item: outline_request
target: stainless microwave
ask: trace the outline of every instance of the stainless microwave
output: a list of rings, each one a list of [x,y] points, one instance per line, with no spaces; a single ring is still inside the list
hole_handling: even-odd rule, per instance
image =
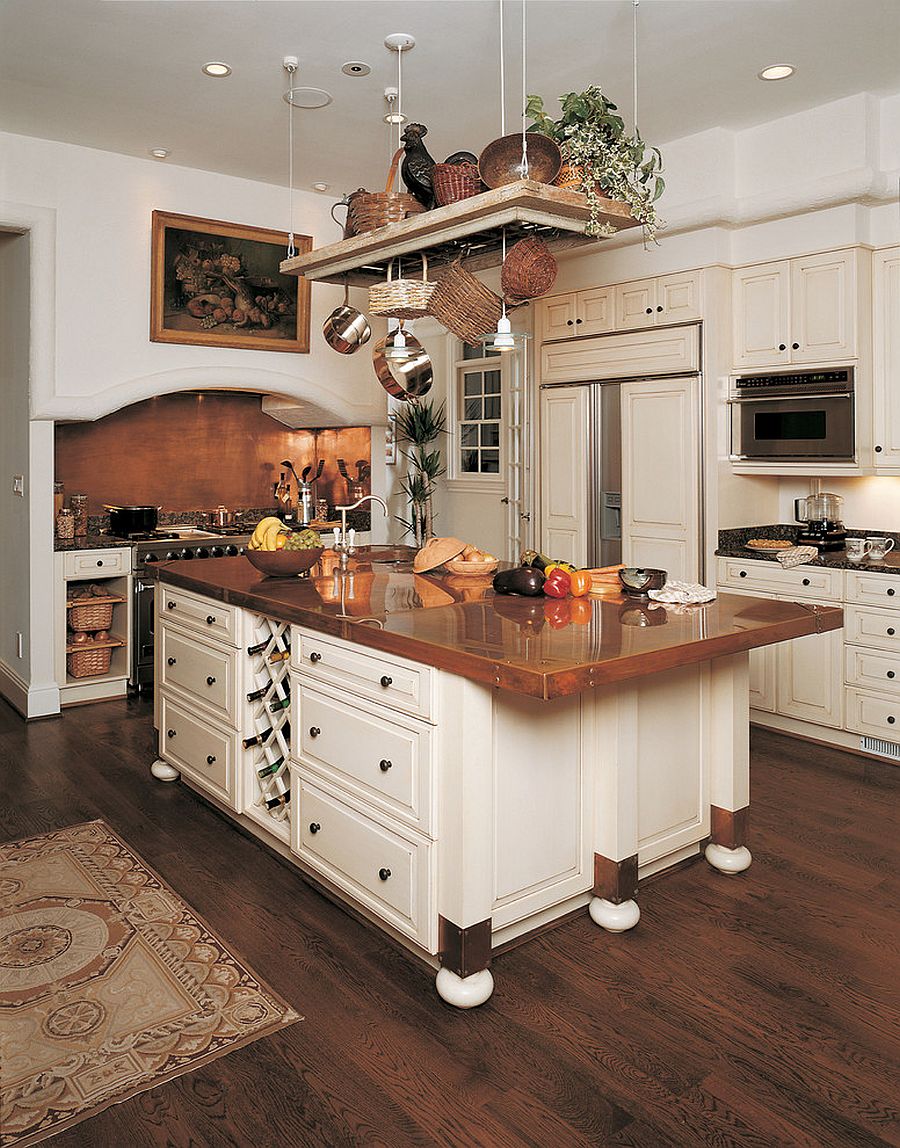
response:
[[[731,413],[732,459],[789,462],[854,462],[856,456],[855,431],[854,369],[850,367],[814,368],[756,375],[737,376],[733,379],[729,404]]]

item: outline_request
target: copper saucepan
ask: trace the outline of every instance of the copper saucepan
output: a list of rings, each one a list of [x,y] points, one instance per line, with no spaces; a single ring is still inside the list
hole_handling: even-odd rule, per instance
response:
[[[408,356],[404,359],[388,360],[385,355],[385,349],[392,346],[395,332],[391,331],[377,342],[373,351],[373,364],[377,378],[386,391],[394,397],[402,400],[421,397],[430,390],[433,382],[433,369],[430,357],[420,342],[411,334],[404,331]]]
[[[353,354],[371,338],[371,328],[365,315],[349,305],[349,285],[345,283],[344,303],[332,312],[323,325],[323,334],[326,341],[331,348],[342,354]]]

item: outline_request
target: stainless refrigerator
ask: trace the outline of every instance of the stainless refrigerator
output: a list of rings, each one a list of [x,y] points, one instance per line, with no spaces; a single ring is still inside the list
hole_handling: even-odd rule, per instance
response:
[[[589,384],[588,469],[589,478],[587,491],[588,517],[587,562],[589,567],[607,566],[622,562],[622,534],[621,529],[622,507],[621,396],[620,385],[614,382]]]

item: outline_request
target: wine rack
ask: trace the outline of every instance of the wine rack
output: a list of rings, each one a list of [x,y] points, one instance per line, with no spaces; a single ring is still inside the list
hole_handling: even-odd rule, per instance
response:
[[[289,658],[290,626],[261,615],[247,614],[244,680],[245,693],[244,708],[245,716],[241,764],[245,814],[285,842],[290,842],[290,705],[285,703],[290,697]]]

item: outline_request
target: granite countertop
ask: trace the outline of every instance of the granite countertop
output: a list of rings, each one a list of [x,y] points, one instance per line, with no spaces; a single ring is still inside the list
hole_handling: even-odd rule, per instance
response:
[[[134,544],[125,539],[116,538],[107,534],[93,533],[64,541],[55,536],[54,550],[58,552],[116,548],[129,548]]]
[[[794,543],[801,528],[797,524],[787,525],[772,524],[737,528],[719,531],[717,556],[721,557],[776,562],[775,554],[748,549],[743,543],[753,538],[785,539]],[[880,561],[865,559],[861,562],[850,562],[844,549],[822,552],[819,556],[802,565],[890,574],[900,573],[900,535],[886,530],[847,528],[847,536],[861,538],[877,536],[894,539],[895,547]]]
[[[558,600],[496,595],[489,577],[413,573],[411,561],[397,561],[398,552],[364,547],[342,574],[335,553],[327,550],[309,578],[269,578],[260,574],[244,556],[157,564],[154,575],[164,583],[391,654],[399,655],[493,686],[544,699],[570,695],[591,687],[624,680],[842,626],[841,609],[722,593],[711,604],[674,607],[623,596]]]

